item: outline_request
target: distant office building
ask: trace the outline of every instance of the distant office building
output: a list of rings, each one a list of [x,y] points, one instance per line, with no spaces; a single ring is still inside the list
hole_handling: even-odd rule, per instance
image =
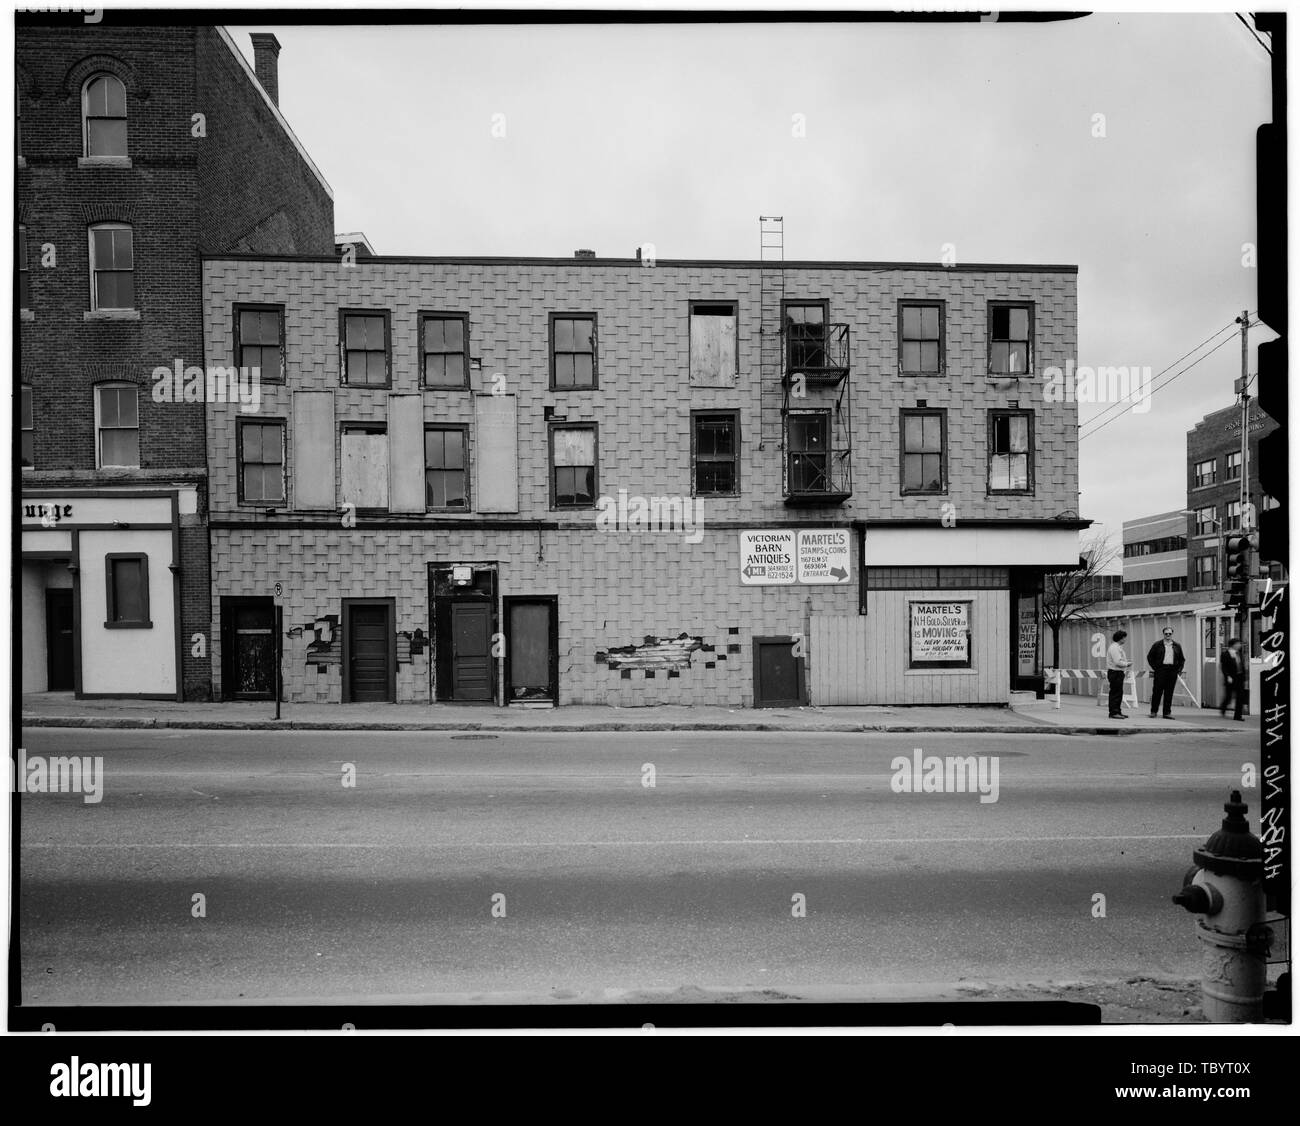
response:
[[[1125,601],[1141,598],[1143,606],[1161,606],[1187,602],[1187,520],[1180,510],[1124,521],[1122,535],[1122,594]]]

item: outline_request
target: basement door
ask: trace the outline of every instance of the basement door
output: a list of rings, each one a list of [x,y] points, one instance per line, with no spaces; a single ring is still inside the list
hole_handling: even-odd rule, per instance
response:
[[[753,640],[754,682],[754,708],[802,706],[807,703],[804,657],[793,654],[797,639],[791,637],[761,637]]]
[[[557,601],[555,597],[524,598],[510,597],[504,599],[507,628],[506,671],[506,701],[548,701],[558,704],[558,670]]]

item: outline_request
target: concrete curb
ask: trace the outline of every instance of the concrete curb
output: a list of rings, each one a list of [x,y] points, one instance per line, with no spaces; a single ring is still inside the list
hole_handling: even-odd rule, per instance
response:
[[[1058,725],[1028,721],[1018,724],[976,725],[972,724],[852,723],[803,724],[760,722],[713,723],[701,721],[594,721],[582,723],[495,723],[324,720],[195,720],[191,719],[31,716],[22,718],[21,727],[136,730],[171,729],[233,731],[477,732],[508,733],[672,732],[710,731],[825,733],[945,733],[1013,735],[1105,735],[1123,737],[1154,734],[1234,733],[1241,728],[1198,726],[1193,728],[1164,725],[1135,728],[1117,728],[1092,724]]]

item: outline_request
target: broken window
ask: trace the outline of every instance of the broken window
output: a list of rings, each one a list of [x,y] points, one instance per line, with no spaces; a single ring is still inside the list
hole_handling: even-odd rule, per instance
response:
[[[356,509],[386,510],[388,502],[388,446],[386,426],[373,424],[354,425],[343,427],[341,443],[341,469],[342,503],[355,505]]]
[[[1019,376],[1031,372],[1032,358],[1032,306],[1028,304],[995,303],[989,306],[989,374]]]
[[[737,495],[738,486],[739,416],[735,411],[721,412],[697,412],[692,415],[693,496]]]
[[[791,494],[828,492],[830,488],[829,465],[829,411],[808,411],[790,415],[788,419],[788,490]]]
[[[596,449],[596,426],[556,426],[551,429],[551,504],[552,508],[589,507],[595,504],[597,468]]]
[[[1031,492],[1031,459],[1032,415],[1026,411],[991,411],[989,417],[989,441],[988,488],[990,492]]]
[[[791,301],[784,304],[783,308],[789,369],[793,371],[804,369],[818,370],[828,367],[826,347],[827,301],[797,302]]]
[[[735,386],[738,369],[737,328],[737,306],[735,302],[692,302],[690,306],[689,332],[690,384],[694,386]]]

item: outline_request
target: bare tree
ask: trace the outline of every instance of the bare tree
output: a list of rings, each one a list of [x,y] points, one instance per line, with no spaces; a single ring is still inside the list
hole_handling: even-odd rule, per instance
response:
[[[1110,596],[1100,578],[1113,561],[1119,557],[1120,549],[1111,542],[1103,531],[1099,530],[1082,545],[1079,566],[1071,570],[1048,573],[1044,576],[1043,617],[1045,623],[1051,631],[1053,644],[1053,667],[1060,667],[1060,632],[1066,621],[1081,617],[1095,603],[1109,600]]]

